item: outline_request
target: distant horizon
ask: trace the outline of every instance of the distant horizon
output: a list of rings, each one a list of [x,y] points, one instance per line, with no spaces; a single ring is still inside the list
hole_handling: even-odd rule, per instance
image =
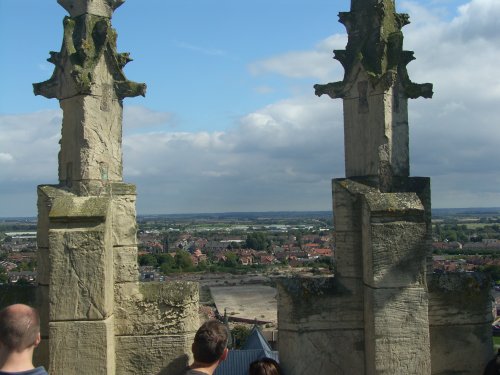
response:
[[[274,211],[238,211],[216,212],[170,213],[151,213],[149,214],[137,213],[136,217],[145,217],[150,216],[154,217],[167,216],[202,216],[225,215],[256,215],[260,214],[264,215],[289,214],[297,213],[295,214],[333,213],[333,210],[292,210],[288,211],[280,210]],[[496,207],[460,207],[456,208],[444,207],[434,207],[430,209],[433,211],[443,210],[454,211],[465,211],[465,212],[477,210],[484,211],[486,214],[490,211],[500,211],[500,206]],[[0,220],[15,219],[36,219],[38,216],[0,216]]]

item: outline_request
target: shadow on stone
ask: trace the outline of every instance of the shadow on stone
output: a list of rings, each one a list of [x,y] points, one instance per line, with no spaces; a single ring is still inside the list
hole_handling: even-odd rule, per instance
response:
[[[178,357],[173,360],[164,368],[159,372],[155,375],[181,375],[186,368],[187,365],[189,361],[189,357],[185,354]]]

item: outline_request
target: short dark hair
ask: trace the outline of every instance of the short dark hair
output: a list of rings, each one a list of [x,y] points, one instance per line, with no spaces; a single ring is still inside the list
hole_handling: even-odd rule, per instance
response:
[[[249,369],[249,375],[282,375],[282,373],[279,364],[275,360],[266,357],[251,363]]]
[[[6,307],[0,311],[0,342],[7,347],[9,351],[21,351],[36,344],[36,341],[40,332],[40,320],[38,312],[33,308],[26,305],[17,304]]]
[[[194,342],[192,348],[193,354],[195,361],[208,364],[211,364],[217,361],[223,354],[227,346],[228,336],[228,330],[225,325],[216,320],[209,320],[202,325],[195,334]]]

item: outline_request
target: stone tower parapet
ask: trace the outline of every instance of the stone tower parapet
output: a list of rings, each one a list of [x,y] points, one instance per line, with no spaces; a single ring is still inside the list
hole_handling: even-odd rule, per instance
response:
[[[187,365],[192,339],[198,327],[198,286],[194,283],[157,283],[140,284],[137,263],[136,187],[123,182],[122,149],[122,130],[123,98],[145,95],[146,85],[127,80],[122,69],[130,60],[129,54],[116,52],[117,33],[111,26],[112,12],[125,0],[58,0],[71,16],[64,18],[64,35],[61,52],[51,52],[48,60],[56,66],[50,80],[33,85],[35,94],[58,99],[63,112],[59,159],[59,184],[38,186],[38,298],[40,302],[42,343],[36,358],[54,375],[65,374],[175,374]]]
[[[335,57],[345,68],[343,81],[314,86],[317,96],[325,95],[343,100],[346,178],[332,180],[335,237],[335,277],[279,281],[278,316],[280,357],[288,375],[311,373],[318,375],[341,374],[406,374],[410,375],[479,374],[492,354],[490,297],[488,283],[473,275],[432,275],[432,234],[430,178],[410,176],[408,112],[408,98],[432,97],[432,84],[414,84],[409,78],[406,66],[413,58],[413,52],[403,50],[402,27],[410,22],[408,15],[396,13],[394,0],[351,0],[351,11],[339,13],[340,22],[346,26],[348,37],[347,49],[334,51]]]

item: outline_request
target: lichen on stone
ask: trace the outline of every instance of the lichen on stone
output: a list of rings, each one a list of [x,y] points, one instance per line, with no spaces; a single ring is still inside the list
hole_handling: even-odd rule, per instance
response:
[[[333,98],[344,98],[357,71],[357,66],[362,66],[374,86],[380,83],[394,84],[395,78],[399,79],[408,98],[414,98],[421,97],[428,98],[432,97],[432,84],[414,84],[409,78],[406,66],[412,59],[408,59],[408,55],[414,55],[408,51],[403,51],[403,35],[400,29],[410,22],[408,15],[396,13],[393,0],[382,0],[376,3],[370,2],[358,2],[352,6],[352,11],[339,13],[339,22],[345,25],[348,33],[348,42],[345,50],[334,50],[334,57],[343,65],[345,72],[343,81],[326,84],[318,84],[314,86],[316,95],[320,96],[326,94]]]
[[[76,17],[65,17],[63,22],[64,34],[61,53],[51,51],[48,61],[55,65],[55,70],[50,79],[44,82],[33,84],[35,95],[40,95],[50,98],[65,99],[61,97],[61,78],[68,67],[74,84],[74,90],[79,94],[91,94],[92,85],[96,83],[94,73],[97,65],[105,54],[109,70],[113,76],[115,93],[117,98],[121,99],[140,95],[144,96],[146,91],[146,84],[127,81],[122,69],[131,60],[128,53],[118,53],[116,49],[117,32],[111,26],[110,18],[89,14],[84,14]]]

